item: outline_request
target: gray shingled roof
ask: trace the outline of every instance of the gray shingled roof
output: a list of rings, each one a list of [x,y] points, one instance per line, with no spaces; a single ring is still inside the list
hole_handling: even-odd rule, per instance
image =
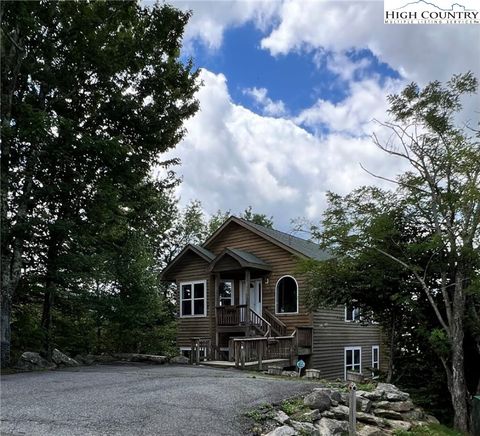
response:
[[[227,246],[228,250],[229,250],[247,262],[252,264],[263,265],[266,267],[269,267],[269,265],[259,258],[253,254],[239,249],[228,247]]]
[[[262,226],[240,218],[244,222],[250,226],[281,243],[306,256],[318,260],[325,260],[331,258],[331,255],[326,251],[321,249],[319,245],[307,240],[273,229],[267,228]]]
[[[212,260],[215,258],[215,255],[211,252],[205,248],[199,245],[196,245],[192,244],[193,247],[200,252],[206,257]]]

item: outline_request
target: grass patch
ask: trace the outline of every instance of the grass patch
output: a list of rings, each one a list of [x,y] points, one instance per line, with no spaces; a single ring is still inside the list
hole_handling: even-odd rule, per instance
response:
[[[375,390],[376,386],[375,384],[371,383],[358,383],[357,385],[356,383],[357,390],[363,390],[361,391],[371,392]]]
[[[260,423],[272,418],[273,418],[274,415],[273,410],[273,406],[270,404],[266,403],[261,405],[257,408],[246,412],[245,415],[247,417],[258,423]]]
[[[398,430],[394,432],[394,436],[464,436],[462,433],[440,424],[431,424],[424,426],[418,426],[411,429],[410,431]]]
[[[303,398],[292,398],[290,399],[284,400],[281,404],[281,410],[283,410],[286,414],[290,416],[299,412],[304,412],[308,410],[309,410],[303,403]]]

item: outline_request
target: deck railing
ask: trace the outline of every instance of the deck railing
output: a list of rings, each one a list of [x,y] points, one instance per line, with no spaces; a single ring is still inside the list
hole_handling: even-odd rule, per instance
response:
[[[263,311],[263,317],[271,324],[271,328],[273,333],[278,336],[285,336],[287,333],[287,326],[280,320],[271,312],[266,308],[264,308]]]
[[[232,306],[220,306],[216,307],[216,318],[217,326],[255,326],[264,336],[271,336],[271,323],[246,305],[234,305]]]
[[[212,352],[211,340],[208,338],[202,338],[198,337],[191,339],[191,344],[190,363],[194,365],[194,363],[198,365],[201,361],[206,360],[210,360]]]
[[[235,366],[244,368],[247,362],[258,362],[258,369],[262,369],[263,360],[276,359],[282,359],[289,360],[292,366],[296,355],[296,344],[295,335],[291,336],[270,337],[236,338],[232,340],[233,344],[233,350]]]

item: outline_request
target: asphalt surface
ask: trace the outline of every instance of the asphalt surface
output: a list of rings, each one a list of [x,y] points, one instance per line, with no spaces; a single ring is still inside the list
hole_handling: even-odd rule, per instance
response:
[[[247,434],[247,424],[244,413],[256,405],[267,402],[274,402],[312,389],[312,385],[306,382],[284,379],[277,379],[236,370],[186,366],[114,365],[100,365],[57,371],[22,373],[1,376],[1,435],[57,436],[120,435],[130,436],[143,435],[238,435]]]

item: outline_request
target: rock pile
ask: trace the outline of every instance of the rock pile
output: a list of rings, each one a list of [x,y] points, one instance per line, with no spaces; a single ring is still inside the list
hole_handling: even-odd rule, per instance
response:
[[[439,421],[413,404],[408,393],[400,391],[395,385],[384,383],[379,383],[372,392],[362,391],[356,391],[357,436],[384,436],[393,434],[397,430],[409,430],[413,427]],[[263,432],[268,436],[290,436],[297,435],[328,436],[341,435],[348,432],[349,406],[349,394],[329,388],[316,388],[303,398],[303,405],[306,409],[301,412],[297,411],[289,416],[282,410],[270,413],[269,420],[276,423],[276,428],[268,432]]]

